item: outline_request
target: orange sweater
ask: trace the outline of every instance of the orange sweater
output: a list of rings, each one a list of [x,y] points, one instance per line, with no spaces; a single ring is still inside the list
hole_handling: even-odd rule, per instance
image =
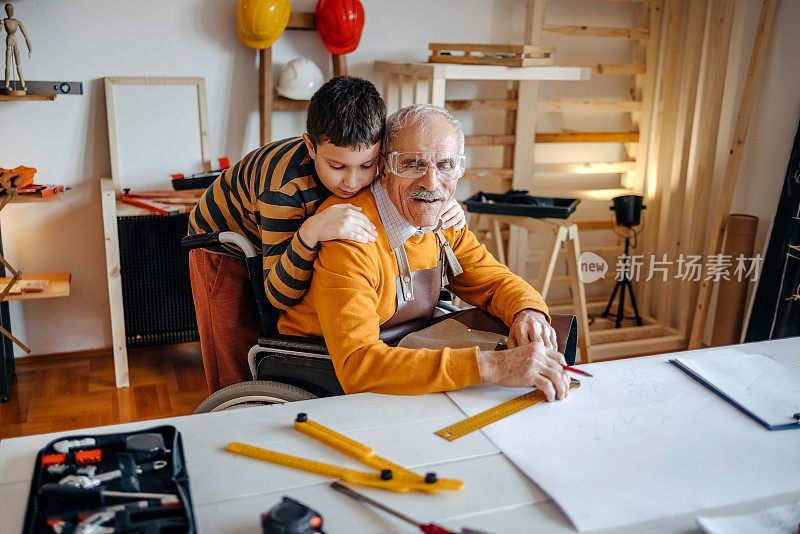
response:
[[[378,239],[372,243],[345,241],[323,241],[315,263],[310,289],[300,303],[282,312],[278,323],[280,334],[324,337],[338,378],[346,393],[368,392],[410,395],[457,389],[482,383],[477,362],[477,348],[433,350],[389,347],[379,339],[379,327],[395,313],[397,307],[395,282],[398,272],[396,258],[389,246],[371,189],[366,188],[356,196],[346,200],[330,197],[319,207],[320,211],[333,204],[347,202],[362,207],[362,212],[378,227]],[[457,232],[450,228],[443,232],[465,272],[451,280],[448,288],[466,302],[486,310],[510,326],[517,312],[530,307],[548,314],[548,308],[538,292],[491,256],[466,227]],[[439,257],[439,246],[434,232],[411,237],[404,244],[412,271],[435,267]]]

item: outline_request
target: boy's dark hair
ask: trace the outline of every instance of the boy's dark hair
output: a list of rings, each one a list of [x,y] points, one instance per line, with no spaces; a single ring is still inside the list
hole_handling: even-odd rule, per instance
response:
[[[362,149],[380,142],[384,134],[386,115],[386,106],[380,94],[372,83],[367,80],[352,76],[341,76],[333,78],[324,84],[311,98],[308,109],[306,123],[307,133],[315,146],[323,142],[329,142],[336,146]]]

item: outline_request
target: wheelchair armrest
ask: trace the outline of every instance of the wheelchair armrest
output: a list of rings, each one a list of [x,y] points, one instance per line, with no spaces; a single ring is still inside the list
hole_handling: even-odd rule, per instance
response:
[[[255,257],[258,253],[249,240],[242,235],[231,231],[217,231],[215,232],[202,234],[190,235],[183,237],[181,241],[181,247],[188,249],[204,248],[213,245],[217,245],[224,243],[235,245],[244,253],[245,257],[250,258]]]
[[[273,349],[293,351],[309,353],[320,355],[328,355],[328,350],[323,338],[311,337],[304,337],[284,335],[277,335],[269,337],[260,337],[258,341],[259,346],[266,349]]]

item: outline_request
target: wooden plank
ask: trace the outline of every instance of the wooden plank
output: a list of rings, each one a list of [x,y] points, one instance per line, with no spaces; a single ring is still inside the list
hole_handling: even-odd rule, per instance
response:
[[[583,200],[600,201],[607,202],[617,196],[632,194],[638,194],[634,190],[623,188],[603,188],[593,189],[589,188],[577,189],[557,189],[541,188],[536,191],[538,195],[543,196],[570,198],[575,198]]]
[[[260,142],[262,146],[268,144],[271,139],[271,123],[272,113],[273,91],[271,48],[258,50],[259,58],[259,79],[258,94],[260,137]]]
[[[444,75],[444,69],[442,69],[443,65],[436,65],[430,84],[429,102],[440,107],[444,107],[445,101],[446,78]]]
[[[774,20],[777,0],[764,0],[759,21],[737,119],[731,148],[726,170],[716,202],[716,209],[710,239],[705,253],[706,258],[720,253],[724,236],[724,231],[734,194],[751,115],[762,77],[765,56]],[[693,349],[701,346],[710,302],[712,283],[705,279],[700,285],[688,348]]]
[[[316,30],[315,20],[315,16],[313,12],[299,12],[291,11],[286,29],[295,30],[303,30],[312,31]]]
[[[15,295],[9,294],[4,300],[8,301],[17,300],[31,300],[64,297],[69,296],[71,275],[70,273],[50,273],[46,274],[33,274],[23,275],[20,279],[21,281],[32,280],[38,280],[47,281],[48,285],[45,290],[40,292],[24,293]],[[9,277],[0,277],[0,288],[4,287],[12,279]]]
[[[678,351],[686,349],[686,339],[682,336],[675,334],[669,334],[660,337],[613,342],[597,345],[592,348],[592,356],[594,361],[601,361],[628,356],[647,355],[659,353]]]
[[[446,100],[445,107],[451,111],[497,110],[517,110],[517,102],[516,98],[493,98],[491,99],[477,99],[455,100]]]
[[[303,111],[307,110],[309,104],[309,100],[296,100],[277,95],[274,95],[273,100],[273,111]]]
[[[109,303],[111,318],[112,338],[116,383],[117,387],[128,387],[129,383],[126,340],[125,335],[124,313],[121,280],[121,265],[117,222],[116,199],[116,189],[111,179],[101,177],[101,201],[105,241],[106,263],[106,271],[109,295]]]
[[[63,196],[65,191],[61,191],[47,197],[43,197],[33,194],[19,194],[13,197],[10,201],[10,203],[33,203],[50,202],[59,201],[63,200]],[[0,195],[1,198],[4,195]]]
[[[540,101],[538,104],[539,111],[550,112],[637,112],[641,111],[642,105],[642,101],[629,100],[627,101]]]
[[[599,27],[572,25],[562,25],[546,24],[543,28],[544,32],[564,35],[592,37],[615,38],[626,38],[644,40],[648,39],[650,35],[649,29],[645,28],[607,27]]]
[[[725,81],[734,15],[734,10],[723,0],[711,0],[710,5],[709,17],[710,25],[714,30],[709,36],[700,100],[703,103],[698,115],[697,131],[706,132],[702,143],[697,146],[694,165],[690,172],[690,179],[694,184],[694,203],[698,206],[707,206],[713,180],[716,150]],[[705,210],[689,210],[691,219],[685,228],[683,241],[688,254],[702,254],[706,234],[707,214]],[[688,329],[692,322],[699,287],[697,283],[685,283],[682,287],[681,302],[685,303],[681,312],[679,330],[683,335],[688,335]]]
[[[637,162],[637,167],[630,173],[622,185],[633,188],[639,194],[644,196],[646,186],[648,157],[654,116],[654,104],[663,9],[661,0],[654,0],[641,7],[643,23],[647,24],[651,32],[651,39],[646,43],[641,43],[634,57],[644,59],[646,68],[645,72],[637,73],[634,79],[634,88],[633,99],[642,101],[641,113],[632,115],[631,128],[640,132],[638,151],[634,158]]]
[[[535,143],[606,143],[610,142],[617,143],[634,143],[639,141],[639,132],[551,132],[549,133],[536,133]]]
[[[617,256],[621,256],[624,251],[624,247],[620,245],[612,245],[610,246],[598,246],[582,247],[582,252],[592,252],[602,257],[608,257],[616,259]],[[545,247],[540,250],[534,250],[529,252],[529,261],[537,261],[549,255],[549,249]],[[564,256],[566,252],[563,250],[559,252],[559,257]]]
[[[578,346],[581,353],[581,362],[592,363],[592,339],[590,334],[585,290],[583,282],[580,277],[579,259],[581,252],[578,227],[574,224],[568,228],[569,236],[566,242],[567,256],[567,265],[571,279],[570,285],[572,298],[575,303],[575,313],[578,325]]]
[[[436,55],[432,54],[427,60],[432,63],[467,65],[491,65],[511,67],[520,67],[524,68],[538,66],[549,66],[554,65],[555,61],[553,57],[537,58],[508,58],[485,56],[442,55]]]
[[[412,74],[419,68],[427,66],[441,69],[440,77],[450,80],[507,80],[530,81],[577,81],[590,79],[591,70],[587,68],[554,66],[544,67],[514,67],[475,65],[438,64],[414,63],[416,64],[407,64],[403,67],[397,67],[401,70],[409,70]]]
[[[516,136],[507,134],[489,134],[485,135],[475,134],[465,136],[465,146],[512,146],[515,144]]]
[[[204,78],[199,78],[199,82],[196,85],[197,89],[198,105],[199,122],[201,141],[201,153],[204,170],[207,172],[211,170],[211,164],[209,132],[208,111],[206,87]]]
[[[681,1],[668,2],[665,17],[665,45],[661,67],[659,94],[658,113],[656,120],[658,130],[651,157],[653,161],[653,182],[648,185],[646,201],[647,209],[642,215],[644,224],[652,230],[641,235],[642,250],[646,257],[659,252],[658,247],[664,238],[667,228],[659,227],[661,204],[665,195],[669,193],[667,177],[671,175],[672,156],[675,138],[673,134],[676,126],[681,81],[680,77],[679,62],[684,41],[683,34],[686,3]],[[656,284],[638,284],[640,309],[645,313],[650,313],[651,302],[655,300]]]
[[[57,95],[53,94],[39,95],[40,94],[22,95],[18,96],[14,95],[0,94],[0,101],[54,101]]]
[[[507,109],[505,113],[504,129],[502,133],[509,134],[515,134],[516,130],[517,115],[516,110],[518,105],[517,101],[519,92],[518,88],[519,82],[506,82],[511,86],[507,91],[507,100],[514,103],[513,109]],[[503,148],[503,160],[502,167],[509,168],[513,171],[514,159],[514,146],[507,146]]]
[[[464,176],[464,179],[471,180],[491,180],[510,181],[513,177],[513,169],[503,168],[468,168]]]
[[[611,328],[591,331],[590,335],[593,345],[621,342],[624,341],[637,340],[660,337],[664,335],[666,329],[661,325],[646,325],[642,326],[636,326],[616,328]]]
[[[429,43],[428,48],[435,51],[452,51],[488,53],[503,53],[524,55],[528,55],[532,57],[536,54],[543,54],[555,52],[553,46],[537,45],[505,44],[487,44],[465,43]]]
[[[624,161],[620,162],[598,162],[576,163],[565,163],[535,164],[534,169],[536,174],[609,174],[624,173],[634,169],[636,166],[636,161]]]
[[[707,0],[693,0],[689,6],[684,55],[682,63],[681,82],[676,127],[672,132],[675,138],[669,186],[670,194],[665,196],[662,205],[661,220],[666,229],[665,240],[659,243],[658,254],[667,254],[667,258],[677,258],[681,248],[682,236],[681,227],[687,228],[684,213],[691,214],[693,198],[691,188],[687,189],[687,178],[699,78],[701,53],[697,50],[702,50],[706,25]],[[682,283],[672,275],[666,282],[662,283],[663,293],[659,300],[659,310],[656,315],[664,324],[671,325],[675,322],[673,306],[675,296]],[[666,158],[671,155],[663,154]],[[688,207],[689,211],[683,212]]]
[[[400,108],[400,92],[399,77],[397,74],[390,72],[384,72],[383,79],[383,93],[387,109],[387,113],[391,114],[392,113]]]
[[[639,136],[638,132],[544,132],[535,134],[535,143],[607,143],[611,142],[620,143],[637,142]],[[514,145],[517,136],[504,134],[475,134],[465,136],[465,146],[495,146]],[[531,168],[532,163],[526,167]]]
[[[104,80],[104,85],[106,105],[109,146],[110,159],[112,178],[115,189],[118,193],[121,190],[119,163],[119,154],[116,131],[116,107],[114,101],[113,84],[114,78],[106,77]]]
[[[559,65],[567,67],[578,67],[591,69],[593,74],[608,75],[638,75],[645,74],[647,70],[647,65],[639,63],[596,63],[574,62],[563,62]]]
[[[574,221],[578,226],[579,231],[607,230],[616,228],[616,221],[612,219],[607,220],[594,220]]]
[[[342,54],[331,54],[333,73],[334,77],[342,76],[346,76],[348,74],[348,70],[346,60],[346,55]]]

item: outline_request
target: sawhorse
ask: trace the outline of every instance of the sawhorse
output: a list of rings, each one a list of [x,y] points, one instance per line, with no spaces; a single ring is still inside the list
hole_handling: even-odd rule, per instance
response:
[[[549,238],[542,264],[533,285],[546,301],[549,292],[559,252],[563,243],[566,248],[566,257],[570,280],[570,289],[578,323],[578,343],[582,362],[591,363],[591,346],[585,290],[580,277],[579,258],[581,251],[577,224],[563,219],[541,219],[524,216],[503,215],[482,213],[474,213],[478,220],[473,219],[472,225],[476,227],[480,218],[485,217],[489,220],[498,261],[505,263],[514,273],[524,277],[527,270],[528,232],[547,233]],[[501,235],[501,225],[508,224],[510,232],[508,253],[505,252]]]

